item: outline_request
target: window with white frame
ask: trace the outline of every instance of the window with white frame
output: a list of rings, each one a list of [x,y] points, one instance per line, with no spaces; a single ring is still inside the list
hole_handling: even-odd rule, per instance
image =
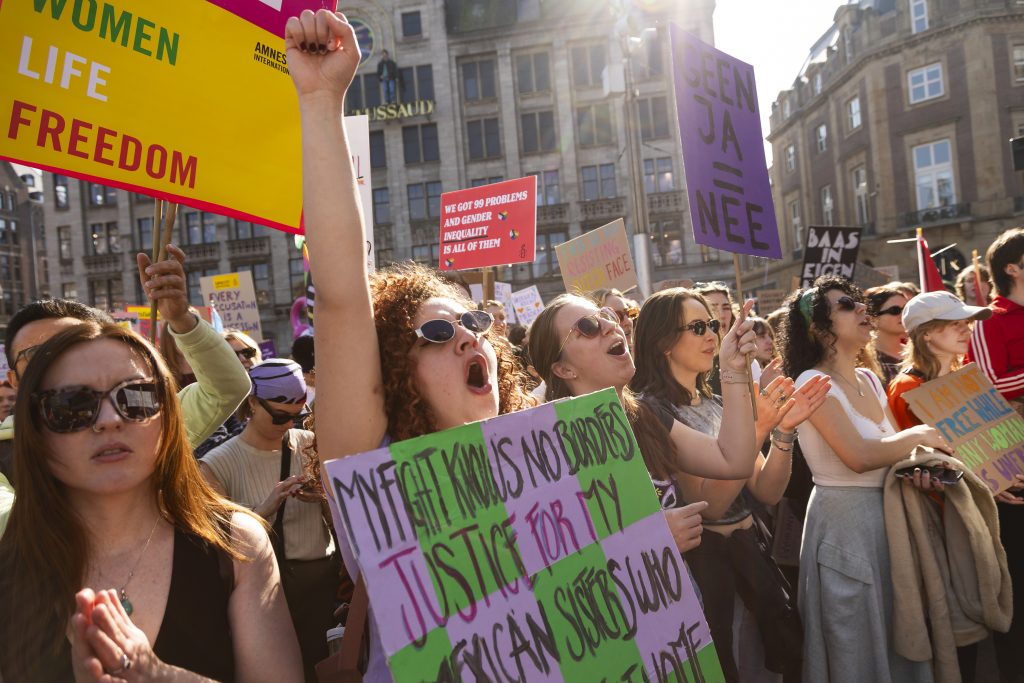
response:
[[[854,97],[847,102],[847,110],[848,130],[851,131],[858,129],[862,123],[860,102],[859,97]]]
[[[834,226],[834,204],[830,185],[826,185],[821,188],[820,194],[821,196],[821,207],[822,223],[827,226]]]
[[[863,226],[869,222],[868,196],[868,189],[866,168],[862,165],[853,169],[851,175],[857,224]]]
[[[956,204],[955,185],[954,181],[950,140],[945,139],[914,147],[912,151],[914,165],[917,208],[919,210]]]
[[[792,107],[789,98],[785,98],[783,101],[783,119],[787,120],[791,117],[792,113]]]
[[[907,78],[909,91],[909,102],[913,104],[940,97],[944,94],[944,87],[941,63],[935,63],[908,72]]]
[[[796,153],[794,145],[790,145],[785,148],[785,167],[787,172],[793,172],[795,169],[795,161],[796,163],[795,155]]]
[[[910,0],[910,9],[912,28],[912,33],[919,33],[928,29],[929,27],[927,0]]]
[[[656,159],[646,159],[643,161],[644,171],[644,189],[646,193],[653,193],[668,192],[674,190],[672,158],[668,157],[661,157]]]
[[[799,200],[789,201],[789,207],[790,229],[793,236],[794,252],[802,252],[804,244],[804,231]]]
[[[827,151],[827,128],[826,124],[822,124],[816,127],[816,141],[817,149],[819,153]]]
[[[1013,68],[1014,80],[1018,83],[1024,82],[1024,45],[1013,45]]]
[[[823,77],[820,71],[814,74],[813,81],[813,94],[817,95],[821,93],[823,84]]]

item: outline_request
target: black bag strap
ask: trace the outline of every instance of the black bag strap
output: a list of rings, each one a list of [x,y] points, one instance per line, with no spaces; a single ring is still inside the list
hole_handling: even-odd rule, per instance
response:
[[[274,547],[279,563],[283,563],[285,559],[284,532],[284,512],[287,498],[281,504],[276,514],[272,527],[273,534],[272,537]],[[283,481],[290,476],[292,455],[290,443],[289,435],[287,432],[282,440],[281,470],[279,481]]]

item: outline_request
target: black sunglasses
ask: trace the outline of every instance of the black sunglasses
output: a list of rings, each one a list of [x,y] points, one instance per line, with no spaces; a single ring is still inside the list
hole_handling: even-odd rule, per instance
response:
[[[246,347],[235,351],[235,352],[239,359],[247,360],[251,360],[255,358],[257,354],[258,350],[251,347]]]
[[[301,412],[295,414],[277,410],[270,406],[266,400],[256,395],[256,399],[264,410],[269,414],[274,425],[282,425],[306,418],[310,413],[304,406]]]
[[[856,310],[857,305],[859,302],[849,296],[843,296],[838,298],[835,303],[840,311],[847,311],[847,312]]]
[[[162,404],[159,382],[148,379],[135,379],[122,382],[107,391],[101,391],[82,386],[40,391],[33,394],[33,400],[37,407],[39,416],[46,428],[55,433],[72,433],[92,427],[97,421],[103,399],[108,398],[119,416],[126,421],[137,423],[145,422],[159,414]]]
[[[884,315],[902,315],[903,307],[896,305],[891,306],[891,307],[877,311],[875,315],[876,317]]]
[[[696,320],[677,329],[681,332],[689,330],[697,336],[704,336],[709,328],[716,336],[721,328],[721,324],[719,320],[715,319],[708,320],[710,321]]]
[[[596,313],[581,317],[575,322],[561,344],[556,358],[560,357],[562,351],[574,332],[578,332],[582,337],[593,338],[597,336],[601,333],[601,319],[607,321],[617,326],[621,320],[613,309],[604,306]]]
[[[428,320],[415,330],[416,336],[432,343],[446,343],[454,338],[457,324],[476,334],[481,334],[489,330],[494,321],[493,316],[485,311],[474,310],[465,312],[455,321],[443,319]]]

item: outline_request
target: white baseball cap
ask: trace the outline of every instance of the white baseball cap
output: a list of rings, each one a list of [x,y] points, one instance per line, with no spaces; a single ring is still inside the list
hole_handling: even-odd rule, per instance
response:
[[[992,316],[992,310],[985,307],[967,305],[952,293],[945,291],[924,293],[914,296],[905,306],[902,313],[902,320],[904,327],[908,333],[912,331],[922,324],[934,320],[943,320],[954,321],[970,319],[975,320],[985,320]]]

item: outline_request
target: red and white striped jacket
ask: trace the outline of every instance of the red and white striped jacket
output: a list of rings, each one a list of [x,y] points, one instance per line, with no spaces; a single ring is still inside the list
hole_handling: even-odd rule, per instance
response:
[[[990,319],[976,322],[972,334],[966,359],[977,363],[980,368],[993,383],[996,389],[1008,400],[1024,397],[1024,307],[997,295],[990,305],[994,313]]]

